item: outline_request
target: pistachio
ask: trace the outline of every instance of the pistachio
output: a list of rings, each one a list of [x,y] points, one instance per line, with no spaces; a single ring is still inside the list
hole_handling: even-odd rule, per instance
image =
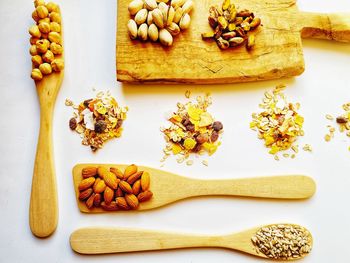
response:
[[[190,13],[192,10],[194,6],[194,4],[192,0],[187,0],[182,7],[184,15],[185,14]]]
[[[138,11],[135,16],[134,19],[137,25],[141,25],[142,24],[146,21],[148,13],[147,9],[142,9]]]
[[[155,9],[156,7],[157,9],[157,4],[156,0],[145,0],[145,3],[144,4],[146,8],[147,9],[151,11]]]
[[[164,28],[164,24],[163,15],[160,9],[154,9],[152,12],[153,21],[157,26],[160,29]]]
[[[172,0],[171,2],[171,6],[175,9],[179,8],[177,7],[182,7],[186,1],[187,0]]]
[[[226,40],[228,40],[236,36],[236,33],[233,31],[229,32],[227,32],[222,34],[222,38]]]
[[[221,37],[223,29],[222,31],[222,28],[219,26],[217,26],[214,31],[214,38],[218,39],[219,38]]]
[[[128,8],[130,15],[134,15],[139,11],[142,9],[144,4],[142,0],[135,0],[131,1],[128,7]]]
[[[165,26],[167,22],[168,8],[169,8],[168,5],[162,2],[160,4],[159,2],[158,9],[162,12],[163,18],[163,23]]]
[[[153,22],[153,16],[152,15],[153,11],[149,11],[148,13],[147,20],[147,24],[150,26]]]
[[[243,38],[247,35],[246,34],[243,28],[239,27],[237,27],[236,30],[237,35],[238,35]]]
[[[131,39],[136,39],[137,37],[137,26],[136,22],[132,19],[131,18],[128,22],[127,26],[129,35]]]
[[[217,45],[218,45],[220,49],[227,49],[230,45],[228,41],[223,39],[222,37],[219,38],[215,41],[217,41]]]
[[[214,38],[214,32],[205,32],[207,33],[203,33],[201,34],[202,38],[202,39],[206,40],[204,39],[209,39]]]
[[[158,40],[159,34],[157,26],[155,24],[151,24],[150,26],[149,24],[148,32],[148,36],[150,39],[150,40],[154,42]]]
[[[146,23],[142,23],[144,24],[141,24],[138,30],[138,34],[137,34],[139,39],[143,41],[146,41],[148,37],[148,25]]]
[[[175,10],[171,5],[168,9],[167,20],[166,25],[169,26],[172,24],[175,14]]]
[[[223,11],[227,10],[230,4],[230,0],[224,0],[223,4],[222,5],[222,10],[225,10]]]
[[[188,13],[185,13],[182,17],[180,21],[179,25],[182,31],[183,30],[187,30],[185,29],[189,28],[191,20],[191,19]]]
[[[255,17],[250,24],[250,26],[253,30],[254,29],[260,25],[261,23],[261,19],[257,17]]]
[[[231,4],[228,9],[230,15],[228,19],[228,20],[230,23],[234,22],[235,18],[236,18],[237,12],[236,8],[234,4]]]
[[[159,33],[159,37],[160,43],[164,46],[171,46],[173,42],[173,38],[171,34],[165,29],[161,29]]]
[[[249,35],[249,37],[248,37],[246,46],[249,51],[255,44],[255,36],[253,35]]]
[[[230,39],[229,38],[229,43],[231,47],[239,46],[240,45],[244,42],[244,38],[240,37],[234,37]]]
[[[218,19],[218,24],[221,28],[222,29],[226,29],[228,25],[228,23],[224,16],[219,16]]]
[[[180,27],[175,23],[173,22],[166,28],[172,36],[175,36],[179,34],[180,32]]]
[[[236,17],[236,20],[235,18],[234,22],[236,25],[240,25],[243,21],[244,19],[241,17]]]
[[[183,10],[182,7],[178,7],[175,11],[175,16],[174,14],[173,22],[178,23],[179,23],[180,20],[183,14]]]
[[[250,29],[250,24],[248,22],[244,22],[241,24],[241,28],[242,27],[244,31],[248,32]]]

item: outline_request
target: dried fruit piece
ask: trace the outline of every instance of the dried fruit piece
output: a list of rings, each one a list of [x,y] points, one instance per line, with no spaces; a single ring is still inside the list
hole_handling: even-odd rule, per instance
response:
[[[147,201],[152,198],[153,194],[151,191],[147,190],[147,191],[142,192],[138,195],[138,199],[140,202],[144,202]]]
[[[69,121],[69,126],[71,130],[75,130],[77,126],[77,122],[76,118],[71,118]]]
[[[137,197],[133,194],[127,194],[126,196],[125,194],[125,199],[127,203],[130,207],[132,209],[136,209],[138,207],[139,203],[139,201]]]

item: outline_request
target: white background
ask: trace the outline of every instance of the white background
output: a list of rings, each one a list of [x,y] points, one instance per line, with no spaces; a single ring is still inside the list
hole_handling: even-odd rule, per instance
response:
[[[323,115],[327,113],[335,114],[342,112],[341,105],[350,101],[350,45],[325,41],[303,40],[306,69],[303,75],[296,78],[247,84],[199,86],[136,86],[122,85],[116,81],[115,65],[116,1],[60,0],[65,28],[65,53],[66,63],[65,78],[57,100],[54,116],[54,146],[59,202],[59,225],[54,235],[44,240],[34,238],[29,229],[28,214],[32,174],[39,124],[39,108],[34,83],[29,77],[31,65],[27,30],[31,23],[32,1],[16,0],[1,0],[0,7],[0,88],[1,92],[0,109],[1,114],[0,131],[0,168],[1,172],[0,193],[0,262],[214,262],[261,262],[257,258],[222,249],[193,249],[100,256],[81,256],[70,250],[69,236],[77,228],[88,226],[109,226],[130,227],[209,234],[220,234],[238,231],[258,225],[277,222],[291,222],[305,225],[314,235],[314,250],[303,262],[348,262],[350,212],[349,208],[350,188],[350,153],[347,149],[350,145],[350,138],[338,133],[332,142],[326,143],[323,139],[328,122]],[[181,202],[153,211],[138,213],[121,213],[98,215],[89,215],[80,213],[75,202],[71,170],[77,162],[133,163],[158,167],[164,142],[159,129],[166,111],[174,109],[177,101],[184,101],[184,91],[190,88],[194,94],[210,91],[213,97],[212,114],[224,123],[225,129],[221,147],[209,160],[209,167],[204,167],[198,159],[193,166],[179,165],[173,158],[167,162],[164,169],[179,174],[196,178],[235,178],[264,175],[303,174],[312,176],[317,181],[317,193],[311,200],[293,202],[230,198],[200,198]],[[288,85],[286,92],[291,101],[301,102],[301,112],[305,117],[305,136],[300,139],[300,144],[309,143],[313,146],[313,154],[302,152],[293,160],[289,159],[276,162],[268,153],[249,126],[251,112],[258,110],[257,106],[266,90],[282,82]],[[130,109],[122,138],[107,143],[103,149],[93,155],[89,148],[81,145],[79,136],[68,129],[68,122],[73,110],[63,105],[66,97],[78,102],[94,96],[93,87],[97,90],[110,90],[122,105],[128,105]],[[304,0],[299,2],[300,9],[308,11],[329,12],[350,12],[350,2],[346,0]]]

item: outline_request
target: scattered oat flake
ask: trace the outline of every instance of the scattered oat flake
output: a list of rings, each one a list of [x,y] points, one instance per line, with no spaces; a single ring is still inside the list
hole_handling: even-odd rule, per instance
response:
[[[185,95],[185,97],[189,99],[191,95],[191,91],[190,90],[186,90]]]
[[[191,166],[193,164],[193,160],[187,160],[186,163],[186,165]]]
[[[73,106],[73,102],[69,99],[66,99],[65,101],[65,105],[68,106]]]
[[[202,163],[203,165],[208,166],[209,164],[207,160],[203,160]]]
[[[330,120],[334,120],[334,117],[332,115],[328,114],[326,114],[326,119]]]
[[[304,152],[305,151],[312,152],[312,148],[311,145],[307,144],[306,143],[303,147]]]

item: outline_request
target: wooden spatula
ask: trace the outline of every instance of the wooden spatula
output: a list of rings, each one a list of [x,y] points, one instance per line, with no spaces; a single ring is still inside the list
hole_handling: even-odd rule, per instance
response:
[[[70,239],[70,244],[73,250],[82,254],[102,254],[140,251],[159,250],[183,248],[196,247],[218,247],[231,249],[247,253],[258,257],[267,258],[266,254],[259,253],[257,248],[253,244],[251,239],[260,228],[270,226],[268,225],[253,228],[242,232],[223,236],[204,236],[184,234],[159,232],[136,229],[108,228],[85,228],[79,229],[72,233]],[[312,238],[310,233],[311,243],[312,248]],[[300,258],[308,254],[303,254]]]
[[[58,208],[56,184],[55,171],[53,155],[52,132],[52,122],[53,114],[56,98],[62,82],[64,74],[63,69],[62,71],[53,73],[44,77],[41,81],[36,81],[35,83],[40,105],[40,128],[36,156],[34,167],[30,204],[30,211],[29,215],[30,227],[33,234],[38,237],[46,237],[52,234],[56,230],[58,219]],[[63,29],[61,24],[61,34],[63,40]],[[59,58],[63,58],[63,54],[55,57]]]
[[[147,167],[139,166],[139,170],[149,172],[151,180],[150,189],[153,193],[153,197],[148,201],[141,203],[138,210],[147,210],[163,206],[176,201],[197,196],[205,196],[224,195],[250,197],[284,199],[303,199],[311,197],[315,192],[315,182],[309,177],[301,175],[279,176],[263,177],[239,179],[223,180],[201,180],[184,177],[168,172],[157,169]],[[79,194],[78,185],[82,179],[82,168],[88,166],[104,166],[108,168],[113,167],[117,167],[123,171],[127,165],[97,164],[78,164],[73,169],[73,177],[77,200],[80,211],[88,213],[106,212],[101,208],[96,208],[88,209],[85,204],[78,199]]]

